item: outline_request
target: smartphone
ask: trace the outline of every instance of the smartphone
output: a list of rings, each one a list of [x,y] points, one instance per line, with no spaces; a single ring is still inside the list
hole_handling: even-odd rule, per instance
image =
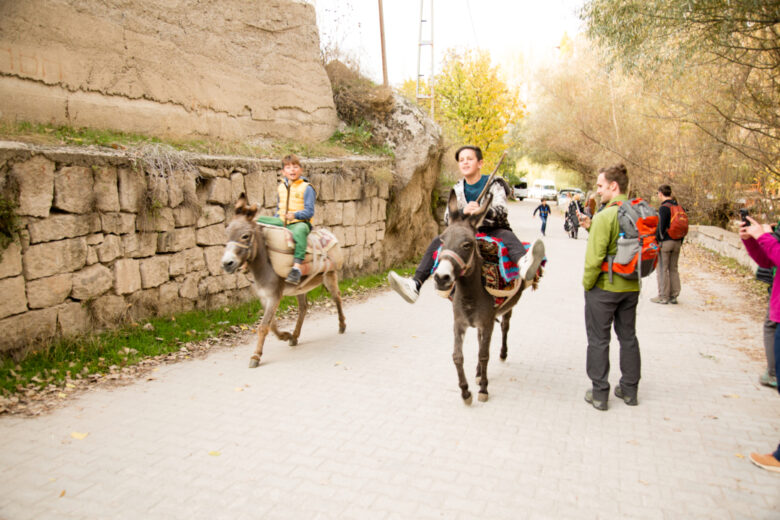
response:
[[[751,225],[747,218],[749,214],[749,213],[748,209],[744,208],[739,209],[739,211],[743,224],[747,226]]]

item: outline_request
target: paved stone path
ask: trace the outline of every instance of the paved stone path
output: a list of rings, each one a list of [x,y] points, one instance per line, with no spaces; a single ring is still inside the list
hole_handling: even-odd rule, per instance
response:
[[[430,518],[465,519],[569,518],[576,519],[780,518],[780,476],[755,468],[746,457],[752,451],[770,452],[780,440],[780,397],[756,382],[763,365],[744,349],[760,354],[763,308],[746,317],[730,282],[687,266],[679,306],[653,305],[655,278],[648,279],[640,302],[638,324],[643,364],[639,407],[629,407],[613,397],[608,413],[597,412],[582,400],[589,382],[585,374],[585,342],[581,274],[586,232],[576,241],[566,238],[557,213],[550,223],[546,242],[550,261],[539,291],[524,295],[514,314],[508,362],[498,361],[496,335],[490,369],[490,401],[466,407],[460,399],[452,360],[451,309],[427,284],[417,305],[411,306],[389,291],[346,307],[348,330],[339,337],[336,316],[321,314],[305,322],[300,345],[292,348],[274,338],[267,342],[261,367],[246,369],[252,346],[248,343],[217,351],[203,359],[161,367],[149,381],[86,393],[63,408],[38,418],[0,417],[0,518],[7,520],[40,519],[201,519]],[[532,201],[512,204],[513,225],[523,239],[536,238],[538,220],[531,220]],[[470,330],[464,350],[470,374],[476,363],[476,333]],[[611,382],[619,379],[617,344],[613,341]],[[71,433],[89,434],[80,440]]]

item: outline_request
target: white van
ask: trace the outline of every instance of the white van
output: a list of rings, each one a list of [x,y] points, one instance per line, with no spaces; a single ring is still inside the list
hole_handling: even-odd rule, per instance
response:
[[[556,200],[557,194],[556,186],[554,181],[542,179],[540,180],[535,180],[529,193],[529,197],[536,198],[542,200]]]

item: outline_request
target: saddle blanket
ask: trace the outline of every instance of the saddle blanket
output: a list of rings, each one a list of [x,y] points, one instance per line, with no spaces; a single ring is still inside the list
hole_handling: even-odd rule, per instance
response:
[[[483,261],[481,277],[484,287],[494,298],[496,307],[500,306],[508,297],[513,295],[519,288],[519,268],[509,257],[507,248],[501,240],[482,233],[475,234]],[[439,255],[442,250],[441,246],[434,254],[434,263],[431,273],[435,271],[438,266]],[[531,245],[527,242],[521,242],[527,252]],[[547,264],[544,258],[542,265]]]
[[[302,275],[309,277],[324,272],[341,268],[340,256],[330,254],[334,247],[338,245],[338,240],[332,232],[323,228],[317,228],[311,230],[307,238],[307,244],[306,255],[301,266]],[[264,237],[268,254],[275,272],[282,277],[286,277],[293,265],[294,259],[293,255],[295,244],[291,231],[284,227],[258,223],[261,227]]]

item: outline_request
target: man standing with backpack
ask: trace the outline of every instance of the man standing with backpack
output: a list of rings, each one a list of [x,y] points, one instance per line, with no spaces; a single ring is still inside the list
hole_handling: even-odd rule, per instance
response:
[[[672,195],[672,191],[670,185],[663,185],[658,188],[658,195],[661,201],[659,209],[659,221],[657,231],[657,238],[660,245],[659,265],[657,273],[658,285],[658,296],[650,299],[651,302],[661,304],[677,304],[681,287],[678,269],[678,262],[683,240],[688,230],[688,219],[684,210]]]
[[[615,396],[623,400],[627,405],[634,406],[638,404],[637,396],[641,365],[639,345],[636,335],[636,310],[639,298],[639,274],[633,280],[620,274],[617,270],[613,273],[613,261],[618,252],[618,239],[623,237],[618,218],[619,206],[634,203],[627,200],[628,178],[625,166],[621,164],[600,170],[597,180],[597,194],[605,206],[592,219],[582,213],[580,223],[589,233],[586,251],[583,285],[585,292],[585,320],[588,345],[586,367],[587,374],[592,382],[592,389],[586,391],[585,400],[598,410],[604,411],[608,409],[610,328],[614,320],[614,328],[620,344],[620,366],[622,374],[619,384],[615,388]],[[609,269],[605,271],[604,265],[609,263]],[[652,216],[653,221],[657,224],[657,217]]]

